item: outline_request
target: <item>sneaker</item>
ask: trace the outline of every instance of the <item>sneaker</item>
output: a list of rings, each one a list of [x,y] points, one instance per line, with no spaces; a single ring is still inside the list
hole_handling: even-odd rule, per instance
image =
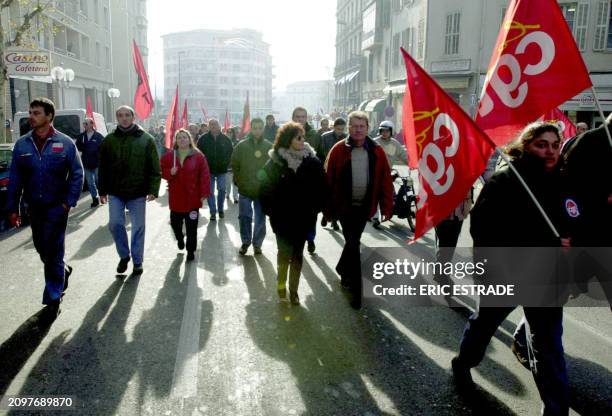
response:
[[[239,200],[238,199],[234,199],[233,202],[234,204],[238,204],[239,202]]]
[[[73,270],[73,269],[71,266],[67,265],[65,265],[65,267],[64,286],[61,297],[62,295],[63,297],[65,293],[68,288],[69,280],[69,278]]]
[[[314,241],[308,241],[307,244],[308,248],[308,252],[311,254],[313,254],[315,252],[316,248]]]
[[[511,345],[511,350],[514,355],[519,363],[528,370],[530,370],[530,366],[528,356],[527,348],[519,342],[514,339]]]
[[[378,218],[374,218],[372,221],[372,224],[375,229],[380,229],[381,222],[380,221]]]
[[[297,292],[290,292],[290,301],[292,305],[298,305],[300,304],[300,300],[298,295]]]
[[[143,265],[141,264],[134,264],[132,274],[135,275],[141,275],[143,272]]]
[[[116,268],[117,273],[121,274],[126,272],[128,266],[129,260],[130,262],[130,257],[128,257],[120,260],[117,266],[117,270]]]
[[[218,214],[220,219],[223,219],[224,217],[224,212],[219,212],[219,214]]]
[[[242,244],[242,245],[239,251],[239,254],[243,256],[246,255],[247,252],[249,247],[249,244]]]
[[[182,239],[177,240],[177,245],[179,250],[183,250],[185,247],[185,245],[184,238],[180,238]]]
[[[100,202],[99,203],[99,198],[95,197],[97,198],[94,198],[90,206],[92,208],[99,206]]]
[[[195,255],[193,251],[189,251],[187,255],[187,261],[193,261],[195,259]]]
[[[321,227],[326,227],[327,223],[328,223],[326,218],[324,216],[321,220]]]
[[[262,254],[262,250],[261,247],[254,246],[254,254],[256,255],[260,255]]]
[[[451,361],[451,365],[455,384],[457,389],[462,392],[469,392],[474,390],[475,386],[470,372],[470,368],[462,364],[458,356],[455,356]]]
[[[332,221],[332,227],[334,231],[340,231],[340,228],[337,222],[338,221]]]
[[[286,294],[287,292],[286,287],[282,286],[284,287],[277,287],[277,293],[281,301],[282,300],[286,300]]]
[[[49,325],[55,321],[55,320],[61,312],[60,306],[61,298],[48,304],[44,307],[43,312],[40,317],[40,323],[45,325]]]
[[[210,221],[216,221],[216,214],[211,214],[210,219]]]

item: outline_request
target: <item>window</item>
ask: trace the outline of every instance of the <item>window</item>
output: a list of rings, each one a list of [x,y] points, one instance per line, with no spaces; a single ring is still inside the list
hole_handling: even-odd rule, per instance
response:
[[[612,1],[608,0],[603,1],[599,1],[597,5],[597,20],[595,29],[594,50],[612,49],[612,23],[611,8]]]
[[[414,32],[413,28],[406,28],[402,33],[402,44],[405,50],[411,55],[413,54],[413,32]],[[401,62],[401,57],[400,60]]]
[[[580,51],[586,50],[587,42],[587,33],[588,19],[589,3],[580,3],[578,5],[575,24],[574,36],[578,47]]]
[[[83,14],[87,15],[87,6],[88,0],[80,0],[79,6],[80,4],[80,10]]]
[[[94,12],[94,20],[96,24],[99,24],[100,22],[99,9],[99,0],[94,0],[93,4]]]
[[[458,53],[459,42],[460,28],[460,12],[455,12],[446,16],[445,46],[444,51],[444,55],[454,55]]]
[[[393,67],[397,67],[399,64],[400,60],[399,60],[401,52],[400,51],[400,33],[396,33],[393,37]]]
[[[568,3],[566,4],[561,4],[559,5],[561,9],[563,15],[572,33],[574,32],[574,25],[576,14],[577,4],[575,3]]]
[[[104,25],[106,29],[108,29],[110,28],[109,11],[107,7],[104,7]]]
[[[424,45],[425,29],[425,25],[424,18],[419,19],[418,28],[418,33],[417,54],[417,59],[423,59],[424,57]]]
[[[385,75],[388,79],[389,78],[390,70],[389,60],[390,54],[389,48],[385,48]]]
[[[374,62],[374,55],[372,54],[370,54],[368,58],[368,82],[373,82]]]
[[[106,47],[105,48],[105,67],[110,69],[111,65],[110,49],[108,46]]]
[[[101,66],[101,57],[100,59],[101,51],[101,47],[99,42],[96,42],[96,56],[95,60],[96,66]]]
[[[83,61],[89,62],[90,60],[90,50],[89,38],[83,36],[81,40],[82,46],[82,52],[81,57]]]

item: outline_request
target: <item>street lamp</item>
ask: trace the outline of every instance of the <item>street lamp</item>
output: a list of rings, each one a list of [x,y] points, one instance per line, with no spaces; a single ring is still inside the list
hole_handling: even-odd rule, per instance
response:
[[[75,78],[75,72],[69,68],[65,69],[62,67],[63,63],[60,63],[60,66],[57,66],[51,69],[51,78],[58,82],[58,87],[60,88],[61,96],[61,104],[60,108],[65,108],[64,86],[69,89],[70,84]]]
[[[110,88],[107,90],[107,94],[110,99],[111,97],[113,110],[115,109],[115,99],[120,97],[120,90],[116,88]]]

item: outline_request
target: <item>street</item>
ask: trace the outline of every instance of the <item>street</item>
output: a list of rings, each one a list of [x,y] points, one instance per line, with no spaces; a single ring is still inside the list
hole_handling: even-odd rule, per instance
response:
[[[479,391],[470,401],[461,397],[453,386],[449,364],[456,351],[470,308],[406,307],[367,298],[361,311],[351,310],[334,269],[344,243],[341,233],[317,227],[317,255],[306,254],[300,288],[301,307],[278,302],[276,291],[276,244],[270,227],[260,256],[239,256],[238,206],[230,203],[225,219],[209,222],[208,208],[200,210],[199,245],[195,262],[185,263],[186,252],[179,252],[170,228],[166,184],[162,183],[162,197],[148,204],[144,272],[143,276],[116,277],[117,255],[108,228],[108,207],[89,209],[90,197],[84,193],[69,218],[65,261],[75,269],[58,318],[48,330],[37,326],[43,283],[42,265],[33,246],[29,227],[0,234],[1,259],[0,330],[0,395],[72,397],[76,415],[318,415],[539,415],[541,403],[532,375],[516,361],[510,350],[512,333],[523,312],[517,308],[495,334],[484,361],[472,372]],[[571,388],[571,414],[594,415],[612,414],[612,329],[609,309],[565,308],[564,341]],[[372,247],[393,247],[405,244],[410,233],[404,220],[394,220],[379,231],[367,225],[361,244]],[[432,249],[434,241],[431,232],[418,243],[424,249]],[[465,223],[460,245],[469,245],[469,223]],[[7,414],[22,414],[14,409]]]

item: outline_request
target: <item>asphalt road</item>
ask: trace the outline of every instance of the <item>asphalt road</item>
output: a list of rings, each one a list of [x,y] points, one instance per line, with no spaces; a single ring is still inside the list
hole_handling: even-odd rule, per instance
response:
[[[118,260],[107,226],[108,207],[89,209],[90,198],[84,194],[69,220],[65,259],[75,268],[60,316],[49,328],[38,324],[43,283],[42,266],[34,250],[29,227],[0,235],[0,317],[0,394],[26,396],[72,396],[76,407],[71,414],[100,415],[527,415],[539,414],[540,400],[531,374],[516,362],[509,348],[514,327],[523,312],[515,310],[497,331],[482,364],[472,372],[479,387],[476,396],[468,400],[457,393],[450,377],[450,360],[456,353],[469,308],[409,307],[368,298],[361,312],[352,310],[339,287],[334,268],[343,244],[342,236],[329,228],[317,230],[317,256],[306,255],[300,287],[301,307],[278,302],[275,289],[276,247],[270,228],[260,256],[239,256],[237,205],[230,205],[223,220],[208,222],[208,210],[203,208],[199,231],[199,248],[195,262],[186,263],[171,234],[166,195],[148,205],[144,275],[117,277],[114,269]],[[566,308],[564,340],[571,385],[572,414],[597,415],[612,414],[612,331],[609,308]],[[362,243],[374,247],[398,247],[411,235],[403,222],[390,222],[379,232],[368,225]],[[416,247],[429,252],[434,238],[429,234]],[[466,225],[460,245],[470,245]]]

